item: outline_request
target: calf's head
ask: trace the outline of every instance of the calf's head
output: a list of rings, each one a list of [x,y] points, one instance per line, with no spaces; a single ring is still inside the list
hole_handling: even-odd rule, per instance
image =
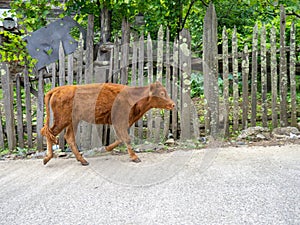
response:
[[[156,83],[150,84],[150,94],[149,92],[150,99],[150,103],[153,108],[158,108],[171,110],[175,107],[175,103],[174,102],[168,95],[166,89],[161,83],[157,81]]]

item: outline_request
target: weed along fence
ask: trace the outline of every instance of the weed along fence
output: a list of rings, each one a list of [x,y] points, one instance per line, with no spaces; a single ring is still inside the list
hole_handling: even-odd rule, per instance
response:
[[[130,32],[129,24],[123,20],[121,41],[115,37],[115,44],[107,44],[94,53],[93,32],[93,16],[89,16],[87,32],[85,42],[85,48],[81,37],[78,43],[78,49],[73,53],[65,56],[62,42],[60,46],[58,62],[53,63],[33,76],[28,74],[26,67],[22,73],[12,76],[6,63],[1,64],[2,101],[0,112],[0,148],[16,149],[35,148],[42,151],[45,147],[45,141],[40,132],[44,122],[44,96],[45,92],[56,86],[71,84],[80,84],[110,82],[125,84],[133,86],[145,86],[157,80],[163,83],[169,94],[176,104],[176,108],[172,111],[152,109],[139,121],[131,128],[130,133],[135,143],[139,143],[143,140],[158,143],[162,141],[171,133],[177,139],[185,140],[190,139],[197,139],[200,135],[229,136],[236,132],[248,127],[258,125],[275,127],[280,126],[296,125],[297,121],[296,87],[296,51],[295,28],[294,24],[290,28],[289,46],[285,46],[285,15],[283,7],[281,11],[281,28],[273,27],[270,34],[267,33],[265,27],[254,27],[251,48],[246,44],[242,52],[238,52],[238,42],[236,29],[229,38],[225,27],[222,36],[222,54],[218,53],[217,17],[212,4],[208,8],[204,21],[203,48],[203,60],[192,58],[190,33],[186,30],[182,30],[178,39],[171,43],[168,30],[161,27],[154,41],[149,34],[145,37]],[[81,121],[76,138],[78,147],[83,150],[97,148],[112,142],[116,138],[112,127],[108,125],[92,125]],[[199,104],[205,113],[199,113],[199,109],[195,107],[191,98],[191,76],[192,72],[204,77],[204,91],[205,101],[201,98]],[[65,145],[62,132],[59,138],[60,149],[64,149]],[[201,61],[203,69],[197,71],[200,65],[195,66],[195,61]],[[229,53],[228,41],[231,37],[232,49]],[[268,46],[266,41],[269,34],[271,40]],[[276,34],[280,29],[280,35],[279,40]],[[222,86],[218,81],[221,76]],[[290,92],[290,102],[287,100]]]

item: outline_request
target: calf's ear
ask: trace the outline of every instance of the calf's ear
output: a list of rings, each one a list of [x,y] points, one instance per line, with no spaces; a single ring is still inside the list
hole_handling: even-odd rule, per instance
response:
[[[149,90],[150,88],[149,92],[149,96],[152,96],[156,86],[156,83],[151,83],[153,84],[150,84]]]

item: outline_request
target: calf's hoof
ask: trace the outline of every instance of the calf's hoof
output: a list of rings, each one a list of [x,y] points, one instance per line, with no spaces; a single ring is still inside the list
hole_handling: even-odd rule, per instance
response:
[[[43,159],[43,164],[46,165],[50,159],[46,157]]]
[[[142,161],[137,157],[138,158],[132,159],[132,162],[138,163]]]
[[[90,164],[85,160],[80,162],[82,163],[81,164],[84,166],[88,166]]]

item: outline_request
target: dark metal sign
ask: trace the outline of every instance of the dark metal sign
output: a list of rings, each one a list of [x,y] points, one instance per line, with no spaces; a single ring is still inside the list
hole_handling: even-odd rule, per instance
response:
[[[65,55],[69,55],[75,51],[78,45],[78,42],[74,40],[74,39],[70,34],[71,28],[78,27],[81,33],[83,33],[83,37],[87,36],[86,35],[86,31],[75,21],[71,17],[67,16],[63,18],[58,20],[57,20],[42,28],[32,33],[28,36],[23,39],[27,42],[27,48],[31,57],[32,57],[38,60],[36,67],[38,70],[51,63],[55,62],[59,57],[59,45],[61,41],[65,52]]]

